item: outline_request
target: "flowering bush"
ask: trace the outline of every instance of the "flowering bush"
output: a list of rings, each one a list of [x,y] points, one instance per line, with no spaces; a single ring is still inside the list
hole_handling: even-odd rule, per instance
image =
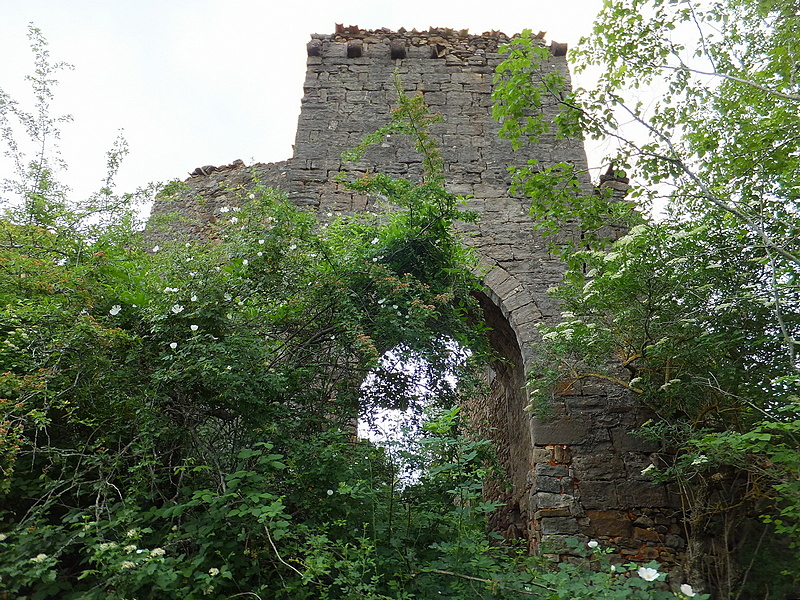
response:
[[[455,406],[460,396],[480,391],[475,365],[484,358],[485,345],[471,299],[473,259],[452,234],[452,221],[465,216],[442,186],[440,156],[421,125],[429,120],[422,100],[401,97],[392,132],[414,132],[427,169],[423,185],[378,175],[352,184],[362,191],[380,192],[400,207],[391,216],[337,219],[325,230],[279,195],[263,188],[242,191],[242,207],[220,209],[237,215],[220,222],[215,243],[165,242],[144,250],[127,196],[113,196],[110,175],[99,207],[70,205],[53,179],[55,172],[44,159],[18,174],[21,202],[0,216],[1,247],[0,398],[0,586],[8,597],[76,599],[261,597],[266,598],[512,598],[543,593],[550,598],[589,598],[600,588],[617,598],[658,598],[672,595],[649,585],[663,580],[655,565],[591,569],[602,554],[559,568],[500,545],[486,535],[486,515],[496,507],[481,498],[481,483],[492,470],[491,448],[472,434]],[[404,407],[419,402],[415,381],[381,371],[381,355],[393,348],[422,357],[435,398],[417,444],[405,453],[419,476],[401,486],[396,463],[383,448],[353,438],[353,419],[374,407]],[[41,89],[48,90],[51,75],[43,40],[34,33]],[[453,338],[472,352],[456,365],[449,357]],[[369,372],[379,381],[364,394],[359,386]],[[458,395],[446,381],[454,371],[460,380]],[[14,104],[0,104],[0,116],[6,116]]]

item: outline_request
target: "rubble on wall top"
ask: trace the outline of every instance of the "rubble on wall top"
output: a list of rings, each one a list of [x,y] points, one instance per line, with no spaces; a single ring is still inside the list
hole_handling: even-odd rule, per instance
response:
[[[387,28],[371,29],[363,29],[356,25],[345,25],[336,23],[334,34],[312,34],[312,40],[325,40],[337,42],[349,42],[362,39],[368,43],[386,40],[401,40],[412,46],[426,46],[438,43],[445,43],[453,46],[468,47],[477,45],[481,47],[495,49],[501,44],[508,43],[515,36],[509,36],[502,32],[493,30],[485,32],[479,35],[470,34],[468,29],[455,30],[457,29],[431,27],[423,32],[413,28],[410,32],[404,28],[394,31]],[[540,32],[533,37],[544,42],[545,32]]]
[[[385,34],[388,35],[437,35],[450,38],[455,37],[465,38],[470,37],[469,30],[467,29],[456,30],[451,28],[439,28],[431,27],[426,31],[421,32],[416,29],[409,31],[404,28],[400,28],[397,32],[391,30],[387,28],[382,28],[375,30],[362,29],[356,25],[346,26],[336,23],[334,36],[342,36],[348,38],[359,36],[365,36]],[[498,31],[492,31],[482,34],[486,37],[498,37],[506,40],[510,38],[503,33]]]
[[[219,166],[207,165],[200,167],[189,173],[190,177],[207,176],[216,171],[222,172],[246,167],[246,164],[241,159],[237,159],[230,164],[228,164]]]

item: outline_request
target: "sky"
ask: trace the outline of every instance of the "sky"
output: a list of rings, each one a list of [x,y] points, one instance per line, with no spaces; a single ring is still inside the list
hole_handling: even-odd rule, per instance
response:
[[[105,172],[105,155],[121,130],[131,150],[117,176],[118,191],[129,191],[152,182],[183,179],[198,166],[227,164],[239,158],[247,163],[280,161],[291,156],[305,73],[306,45],[312,33],[332,33],[336,22],[370,29],[447,27],[468,30],[474,34],[496,29],[510,35],[525,29],[547,32],[546,39],[575,45],[581,36],[588,34],[603,0],[483,0],[406,0],[390,2],[383,0],[190,0],[0,0],[0,88],[31,109],[33,100],[24,78],[33,71],[33,58],[27,37],[29,22],[39,28],[48,41],[51,60],[72,63],[74,70],[60,72],[53,114],[72,114],[75,122],[64,124],[59,147],[70,169],[61,177],[79,197],[99,188]],[[0,162],[0,179],[11,174],[8,163]]]

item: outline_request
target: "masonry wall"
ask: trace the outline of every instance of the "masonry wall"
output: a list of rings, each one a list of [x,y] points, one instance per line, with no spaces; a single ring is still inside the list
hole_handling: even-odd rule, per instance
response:
[[[176,210],[187,218],[164,234],[151,231],[152,240],[162,235],[202,236],[209,223],[220,217],[219,208],[234,201],[227,188],[252,185],[252,173],[288,194],[291,199],[324,220],[335,214],[380,209],[375,199],[351,194],[333,181],[342,170],[357,173],[381,171],[415,179],[421,172],[420,158],[403,137],[387,138],[357,163],[342,163],[341,153],[357,144],[363,136],[386,124],[396,100],[394,73],[406,92],[422,94],[430,107],[444,118],[432,131],[441,142],[449,190],[469,197],[468,207],[481,215],[477,224],[463,227],[466,242],[476,248],[482,258],[486,290],[480,300],[492,332],[492,343],[501,358],[487,374],[491,395],[469,409],[495,443],[512,485],[510,490],[489,481],[486,492],[506,505],[494,516],[493,525],[508,537],[528,539],[533,550],[544,540],[552,552],[565,553],[564,535],[607,540],[625,557],[676,562],[683,547],[675,501],[664,487],[655,485],[643,471],[655,459],[654,448],[629,433],[648,416],[627,397],[599,386],[579,385],[559,397],[551,416],[542,422],[526,412],[525,374],[537,356],[537,323],[558,321],[559,308],[546,291],[559,282],[565,266],[547,251],[547,243],[535,233],[525,198],[510,196],[508,166],[534,158],[545,164],[564,162],[575,164],[580,172],[588,172],[581,142],[544,135],[540,143],[515,153],[497,135],[498,125],[491,119],[491,95],[494,70],[501,59],[498,48],[509,39],[498,31],[477,36],[450,30],[419,32],[368,31],[338,26],[334,35],[314,35],[308,45],[307,72],[293,158],[283,163],[198,168],[186,182],[189,191],[171,202],[161,201],[153,208],[156,216]],[[569,78],[563,45],[551,44],[549,66]],[[587,176],[581,183],[587,192],[592,188]],[[573,236],[579,232],[564,230],[560,235]],[[555,101],[546,110],[555,111]]]

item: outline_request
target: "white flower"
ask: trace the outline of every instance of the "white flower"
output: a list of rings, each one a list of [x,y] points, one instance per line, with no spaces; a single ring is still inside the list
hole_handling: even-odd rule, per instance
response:
[[[691,585],[687,584],[681,584],[680,589],[681,593],[688,597],[694,597],[696,594],[693,589]]]
[[[232,224],[236,224],[238,221],[239,220],[238,217],[234,217],[236,216],[232,217],[231,217],[230,221]]]
[[[298,247],[297,246],[296,244],[292,244],[289,248],[289,250],[294,250]]]
[[[210,568],[208,572],[211,577],[218,575],[220,572],[221,571],[217,568]]]
[[[140,554],[144,552],[144,550],[142,549],[137,549],[136,552],[138,554]]]
[[[610,567],[611,572],[616,572],[617,569],[615,564],[614,566],[613,563]]]
[[[262,245],[265,243],[265,240],[263,239],[259,239],[258,242],[261,246]]]
[[[329,212],[327,212],[326,215],[328,217],[332,217],[333,215],[333,213]]]
[[[371,244],[377,244],[379,242],[379,238],[377,237],[376,237],[372,239]]]
[[[263,252],[259,251],[258,253],[257,251],[257,256],[261,257],[262,255],[263,257]]]
[[[659,577],[660,573],[656,569],[647,567],[639,567],[637,573],[639,577],[647,581],[655,581]]]
[[[113,316],[118,315],[122,308],[120,305],[113,305],[111,309],[109,310],[109,314]]]
[[[6,535],[8,534],[0,534],[0,542],[2,542],[6,540],[8,536]]]
[[[587,543],[587,545],[588,547],[593,549],[599,546],[599,542],[595,540],[592,540]]]
[[[121,563],[121,568],[124,569],[132,569],[136,566],[134,562],[126,560]]]
[[[186,248],[189,248],[191,246],[191,242],[186,242],[185,245]]]
[[[195,324],[193,324],[189,326],[192,331],[197,331],[199,327],[199,326]]]
[[[377,257],[373,257],[372,261],[375,262],[379,261],[378,260],[378,258]]]
[[[160,246],[157,245],[152,248],[152,252],[155,253],[159,251],[160,250]]]
[[[137,532],[135,529],[131,529],[126,532],[126,537],[130,538],[136,536]]]
[[[116,544],[112,542],[106,542],[99,544],[98,548],[102,551],[110,549],[116,546]]]
[[[250,199],[254,199],[255,197],[256,196],[252,193],[250,194],[249,194],[248,198]]]
[[[169,344],[169,345],[172,350],[175,350],[177,348],[178,344],[175,342],[173,342]]]
[[[150,554],[153,557],[165,556],[165,551],[163,548],[157,547],[152,550]]]
[[[232,210],[233,212],[237,212],[241,210],[241,207],[233,207]]]
[[[249,261],[246,259],[243,260],[243,265],[246,266],[249,264]]]
[[[184,307],[183,306],[178,304],[174,304],[171,308],[171,313],[172,311],[175,315],[183,311]]]
[[[327,495],[332,496],[334,493],[335,492],[331,489],[328,489],[327,491]]]
[[[192,297],[191,295],[190,301],[195,302],[197,301],[197,297],[198,296],[194,295]]]
[[[222,213],[226,213],[230,211],[230,208],[226,206],[224,206],[220,208],[220,212]]]
[[[42,562],[48,558],[47,554],[41,553],[36,556],[30,559],[33,562],[37,563]]]
[[[226,370],[231,370],[232,368],[229,364],[226,368]]]
[[[228,293],[227,292],[224,296],[224,298],[227,302],[228,301],[232,300],[232,296]]]
[[[194,258],[192,257],[187,257],[186,260],[186,262],[190,262],[194,260]]]
[[[697,466],[705,464],[709,462],[709,460],[707,456],[701,454],[692,461],[691,465],[693,466]]]

